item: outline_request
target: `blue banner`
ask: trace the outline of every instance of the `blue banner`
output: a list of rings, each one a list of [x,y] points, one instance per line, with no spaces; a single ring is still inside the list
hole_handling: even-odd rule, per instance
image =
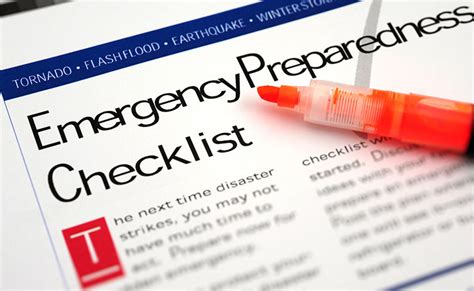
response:
[[[306,0],[290,1],[274,0],[250,5],[152,31],[107,43],[81,50],[0,71],[0,87],[4,100],[8,100],[82,80],[137,64],[222,41],[314,15],[354,3],[360,0]]]

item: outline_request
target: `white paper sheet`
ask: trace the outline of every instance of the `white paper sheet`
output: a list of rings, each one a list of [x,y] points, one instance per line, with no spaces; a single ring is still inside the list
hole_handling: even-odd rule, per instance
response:
[[[62,231],[104,217],[124,274],[93,287],[126,290],[140,288],[163,289],[338,289],[380,289],[417,281],[409,287],[464,289],[473,287],[473,162],[463,157],[411,146],[382,138],[364,139],[351,132],[306,124],[298,114],[281,110],[263,102],[249,85],[236,58],[251,53],[262,55],[268,65],[362,37],[371,2],[362,2],[257,32],[126,68],[81,81],[7,101],[8,114],[2,113],[2,201],[2,275],[5,288],[80,288],[80,281],[92,281],[105,273],[80,278]],[[4,19],[2,25],[3,69],[131,35],[223,10],[229,6],[209,8],[191,4],[179,9],[149,11],[130,4],[117,5],[118,15],[108,14],[109,4],[72,4]],[[472,102],[472,22],[421,37],[408,33],[406,42],[390,48],[383,47],[373,54],[371,87],[403,92],[410,92]],[[48,111],[35,119],[39,127],[51,126],[41,134],[43,145],[60,141],[58,126],[164,94],[221,78],[232,84],[240,80],[240,96],[220,82],[212,93],[226,90],[222,97],[200,101],[192,91],[185,93],[186,106],[171,112],[160,112],[157,124],[147,127],[137,126],[142,122],[151,123],[153,118],[139,120],[125,110],[126,125],[95,134],[89,130],[80,139],[69,126],[65,143],[39,150],[27,116]],[[472,3],[382,1],[377,32],[387,28],[387,22],[400,25],[464,6],[472,13]],[[358,58],[357,50],[353,49],[353,58],[315,71],[318,78],[350,84],[354,82]],[[267,69],[252,75],[255,84],[281,84],[308,85],[311,76],[307,73],[289,77],[277,68],[278,81],[274,82]],[[138,175],[125,185],[131,175],[125,174],[114,183],[108,172],[117,165],[128,164],[136,171],[138,160],[154,155],[142,164],[145,172],[164,167],[158,174],[147,177]],[[67,164],[54,173],[54,185],[62,198],[71,201],[77,187],[82,188],[79,197],[68,203],[55,198],[48,182],[48,174],[55,165]],[[77,238],[83,245],[90,237],[94,251],[82,254],[84,260],[101,261],[100,243],[92,235]],[[111,189],[106,189],[98,176],[91,178],[89,196],[80,179],[80,169],[86,176],[103,171]],[[39,30],[31,31],[29,21],[47,16],[58,17]],[[172,161],[168,170],[163,152],[170,155],[179,147],[177,155],[190,162]],[[223,133],[235,142],[224,145],[212,141],[213,137]],[[91,34],[97,25],[87,13],[99,13],[104,25]],[[191,138],[200,157],[198,162],[189,147]],[[23,155],[22,159],[10,122],[10,117]],[[202,141],[204,136],[210,144],[211,157]],[[63,14],[49,14],[59,8]],[[245,58],[248,65],[256,59]]]

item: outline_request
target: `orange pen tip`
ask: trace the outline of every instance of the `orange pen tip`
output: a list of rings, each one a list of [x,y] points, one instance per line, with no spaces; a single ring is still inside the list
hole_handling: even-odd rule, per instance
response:
[[[271,86],[261,86],[257,88],[258,93],[262,99],[270,102],[277,103],[278,99],[279,92],[280,88],[279,87]]]
[[[263,86],[256,88],[261,98],[265,100],[276,104],[281,107],[285,107],[292,108],[299,102],[299,96],[298,87],[292,86],[286,86],[284,85],[280,87],[268,86]]]

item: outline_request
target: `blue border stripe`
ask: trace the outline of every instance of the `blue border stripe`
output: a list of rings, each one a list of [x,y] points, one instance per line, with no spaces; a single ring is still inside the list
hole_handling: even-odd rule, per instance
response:
[[[5,101],[26,95],[75,82],[134,65],[211,44],[251,33],[293,21],[358,2],[360,0],[328,0],[324,1],[302,0],[273,0],[273,1],[257,3],[167,27],[103,44],[96,46],[0,71],[0,88]],[[152,43],[159,44],[160,48],[154,51],[93,68],[90,66],[86,67],[84,62],[88,60],[96,60],[100,57],[112,54],[118,54]],[[188,42],[177,45],[173,42],[173,38],[188,33],[205,30],[211,27],[220,27],[224,24],[238,21],[242,24],[239,28],[229,29],[222,33],[199,38]],[[34,84],[28,80],[30,75],[43,74],[47,75],[48,71],[52,72],[56,69],[66,67],[71,68],[71,73],[62,77],[52,76],[46,81],[39,82]],[[266,21],[259,21],[256,15],[272,10],[280,12],[282,16]],[[288,13],[284,7],[299,7],[300,11],[295,13]],[[22,77],[28,79],[23,79],[26,86],[22,88],[20,81]],[[318,6],[308,4],[310,3],[325,3]]]
[[[465,261],[449,266],[433,272],[427,274],[394,286],[387,288],[383,289],[386,290],[399,290],[416,285],[425,281],[427,281],[444,275],[470,266],[474,267],[474,258],[472,258]]]

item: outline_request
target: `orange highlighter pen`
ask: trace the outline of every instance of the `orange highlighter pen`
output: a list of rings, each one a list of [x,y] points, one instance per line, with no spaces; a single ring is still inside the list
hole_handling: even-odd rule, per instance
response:
[[[283,86],[279,87],[263,86],[258,88],[258,92],[261,98],[267,101],[275,103],[280,107],[289,108],[304,114],[304,120],[312,123],[390,137],[409,143],[413,143],[470,155],[474,155],[474,132],[473,105],[471,104],[415,94],[407,94],[366,88],[319,80],[312,80],[309,86]]]

